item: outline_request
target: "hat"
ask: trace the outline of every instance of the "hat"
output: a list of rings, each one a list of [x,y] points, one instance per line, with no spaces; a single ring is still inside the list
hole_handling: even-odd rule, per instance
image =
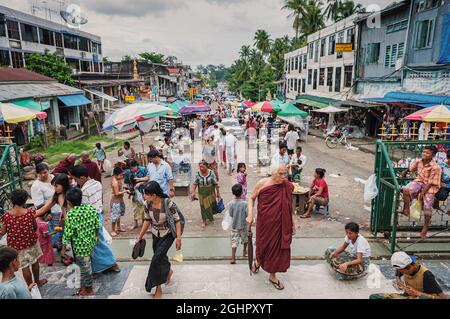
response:
[[[415,262],[416,258],[415,256],[410,257],[409,255],[404,252],[400,251],[401,252],[396,252],[392,255],[391,260],[391,265],[395,268],[399,270],[405,269],[407,267],[414,262]]]
[[[148,157],[151,158],[159,157],[159,152],[156,150],[151,150],[150,152],[149,150]]]

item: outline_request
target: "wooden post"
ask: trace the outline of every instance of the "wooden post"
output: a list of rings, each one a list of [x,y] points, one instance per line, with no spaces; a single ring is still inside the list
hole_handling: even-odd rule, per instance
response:
[[[434,128],[433,137],[433,141],[436,141],[437,132],[438,128],[437,123],[434,123],[434,125],[433,130]]]
[[[416,123],[417,125],[417,122],[413,122],[413,125],[411,131],[411,141],[415,141],[417,139],[414,137],[418,136],[416,132],[417,128]]]

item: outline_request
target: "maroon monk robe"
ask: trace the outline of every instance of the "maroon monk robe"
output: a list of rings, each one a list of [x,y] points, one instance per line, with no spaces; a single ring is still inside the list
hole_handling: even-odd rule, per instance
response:
[[[63,174],[70,175],[70,172],[73,167],[74,167],[74,163],[69,161],[67,157],[66,159],[63,160],[59,162],[59,163],[54,169],[51,173],[56,175],[59,174]]]
[[[286,181],[280,184],[277,184],[266,187],[261,190],[258,197],[258,212],[256,226],[256,259],[261,266],[266,272],[271,273],[286,272],[290,266],[293,225],[292,220],[293,209],[292,204],[292,196],[293,186],[290,182]]]
[[[88,159],[81,161],[81,165],[87,169],[88,169],[88,175],[90,178],[95,180],[101,183],[101,173],[99,168],[97,164],[89,159]]]

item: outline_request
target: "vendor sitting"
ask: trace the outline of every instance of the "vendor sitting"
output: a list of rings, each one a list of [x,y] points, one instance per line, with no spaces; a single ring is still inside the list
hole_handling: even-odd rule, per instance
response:
[[[289,166],[291,174],[290,173],[289,179],[292,181],[299,181],[300,179],[300,174],[301,174],[306,163],[306,156],[302,155],[302,146],[301,148],[300,146],[296,148],[296,153],[293,154],[290,161]]]
[[[449,195],[450,189],[450,150],[449,150],[446,155],[446,160],[438,164],[442,168],[441,185],[441,186],[439,190],[435,195],[435,208],[439,209],[439,201],[446,201]],[[450,207],[448,202],[447,205],[447,213],[450,214]]]
[[[421,265],[417,262],[415,257],[411,257],[404,252],[395,252],[391,258],[391,264],[396,271],[396,281],[398,289],[404,291],[403,295],[395,293],[391,294],[383,293],[370,295],[369,299],[445,299],[448,297],[443,292],[436,280],[434,276],[425,266]],[[404,282],[402,279],[403,276]]]
[[[359,278],[367,274],[370,263],[371,249],[368,242],[359,232],[359,225],[353,222],[351,222],[345,225],[346,236],[343,245],[336,249],[332,248],[328,248],[325,253],[325,258],[327,261],[335,271],[337,280],[351,280]],[[345,251],[349,246],[350,252]]]
[[[410,210],[411,200],[421,197],[423,201],[424,221],[424,225],[420,235],[422,239],[427,235],[431,219],[433,202],[434,202],[434,198],[440,187],[441,183],[441,177],[442,169],[434,160],[437,150],[436,146],[426,146],[422,152],[422,158],[418,160],[408,169],[401,173],[401,177],[405,178],[407,173],[417,171],[417,178],[402,189],[404,206],[402,211],[398,212],[406,216],[410,216]]]

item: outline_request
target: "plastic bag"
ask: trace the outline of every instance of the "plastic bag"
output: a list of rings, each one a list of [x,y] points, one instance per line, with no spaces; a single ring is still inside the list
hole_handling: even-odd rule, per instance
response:
[[[365,202],[369,202],[373,200],[378,194],[378,188],[376,182],[377,182],[375,173],[372,175],[371,175],[365,183],[364,192],[364,200]]]
[[[232,222],[233,221],[231,216],[229,214],[228,210],[227,210],[224,215],[224,217],[222,221],[222,226],[223,230],[229,230],[231,228]]]
[[[107,159],[105,159],[103,163],[103,168],[106,172],[107,174],[112,175],[113,167],[111,161],[110,161]]]
[[[111,236],[108,231],[107,231],[105,227],[103,227],[103,236],[108,245],[111,245],[113,240]]]
[[[181,250],[177,251],[176,252],[176,253],[174,257],[172,258],[173,260],[181,263],[182,261],[183,263],[183,255]]]
[[[419,195],[419,197],[417,200],[413,201],[412,205],[410,207],[410,220],[416,221],[420,220],[420,219],[422,212],[422,199]]]
[[[30,292],[30,293],[32,297],[32,299],[42,299],[42,297],[39,289],[37,285],[35,286],[33,286],[33,287]]]

